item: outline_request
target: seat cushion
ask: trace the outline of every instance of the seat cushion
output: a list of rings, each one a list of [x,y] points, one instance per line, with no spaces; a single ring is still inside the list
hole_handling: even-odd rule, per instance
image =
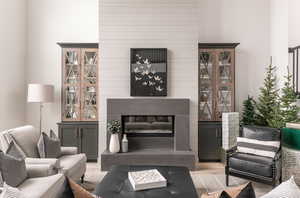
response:
[[[39,141],[40,133],[32,126],[28,126],[25,126],[17,128],[10,130],[10,133],[15,141],[26,155],[26,157],[37,158],[39,158],[40,157],[38,152],[37,145],[38,139]]]
[[[229,159],[229,166],[232,170],[233,169],[246,172],[263,176],[268,177],[272,177],[272,167],[273,159],[268,157],[259,156],[250,154],[238,153],[234,153]]]
[[[78,154],[74,155],[66,155],[59,158],[60,162],[61,169],[63,174],[68,177],[75,181],[78,181],[84,174],[86,170],[86,163],[87,159],[85,154]]]
[[[188,198],[198,198],[198,196],[192,180],[188,169],[184,167],[178,167],[156,166],[113,166],[111,170],[96,187],[94,194],[102,197],[125,198]],[[167,187],[147,190],[141,191],[134,191],[128,179],[128,171],[134,171],[147,170],[150,169],[157,169],[167,180]]]
[[[65,184],[66,182],[65,177],[61,174],[57,174],[55,175],[46,177],[30,178],[24,181],[18,188],[22,193],[28,197],[33,198],[59,198],[61,194],[66,186]]]

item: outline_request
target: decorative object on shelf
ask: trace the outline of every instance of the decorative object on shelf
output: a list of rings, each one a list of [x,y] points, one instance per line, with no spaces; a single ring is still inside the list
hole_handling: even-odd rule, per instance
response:
[[[98,121],[98,105],[97,101],[98,95],[98,44],[78,44],[58,43],[63,48],[62,69],[62,121]]]
[[[112,153],[118,153],[120,151],[120,147],[119,134],[121,131],[121,122],[118,120],[110,120],[107,125],[107,129],[110,133],[110,140],[109,151]]]
[[[222,113],[235,112],[235,49],[240,43],[199,43],[198,56],[198,96],[199,94],[198,103],[198,131],[198,149],[199,161],[216,161],[220,160],[222,143]]]
[[[239,113],[237,112],[232,112],[228,113],[223,113],[222,118],[222,148],[226,150],[231,148],[236,145],[236,141],[238,136],[239,136]]]
[[[159,188],[166,187],[167,185],[167,181],[161,174],[157,169],[153,169],[149,170],[145,170],[132,172],[128,172],[128,178],[134,190],[137,191],[149,189]]]
[[[28,87],[28,95],[27,100],[28,102],[39,103],[40,105],[40,126],[40,134],[42,131],[42,110],[44,103],[50,103],[54,102],[54,87],[53,85],[37,84],[29,84]]]
[[[127,134],[125,133],[123,134],[122,145],[122,151],[123,153],[128,152],[128,143]]]
[[[163,48],[132,48],[131,51],[131,66],[130,70],[131,76],[131,96],[167,96],[167,49]]]

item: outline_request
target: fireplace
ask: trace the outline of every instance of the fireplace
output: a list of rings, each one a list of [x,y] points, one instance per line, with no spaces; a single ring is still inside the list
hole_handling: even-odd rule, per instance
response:
[[[174,116],[164,115],[122,115],[121,118],[123,133],[127,134],[128,137],[174,137],[174,124],[175,118]]]
[[[115,154],[109,152],[110,133],[107,131],[106,142],[107,150],[104,151],[101,156],[101,170],[105,171],[110,169],[112,165],[145,165],[176,166],[184,166],[190,168],[192,171],[195,167],[195,155],[190,148],[190,142],[189,125],[190,121],[189,117],[190,111],[190,103],[189,99],[177,98],[109,98],[107,101],[107,121],[118,120],[122,123],[123,133],[128,133],[128,138],[129,152],[123,154],[122,152]],[[122,134],[120,134],[120,139],[122,138]]]

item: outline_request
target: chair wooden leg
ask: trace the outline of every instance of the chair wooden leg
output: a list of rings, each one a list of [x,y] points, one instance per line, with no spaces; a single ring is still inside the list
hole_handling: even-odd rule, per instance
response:
[[[84,183],[84,179],[85,175],[84,174],[81,178],[81,183],[83,184]]]
[[[226,186],[229,186],[229,176],[230,175],[226,174]]]

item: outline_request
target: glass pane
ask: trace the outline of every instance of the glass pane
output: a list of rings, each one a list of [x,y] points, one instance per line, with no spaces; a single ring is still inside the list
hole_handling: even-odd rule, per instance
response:
[[[65,89],[65,110],[64,108],[65,114],[65,118],[68,119],[78,119],[79,117],[79,97],[78,88],[75,86],[67,86]]]
[[[67,50],[65,54],[65,71],[64,69],[65,75],[64,73],[65,79],[65,83],[70,84],[75,84],[79,83],[80,79],[80,72],[79,57],[78,52],[74,50]]]
[[[231,52],[229,51],[222,51],[224,52],[220,52],[219,57],[219,77],[220,83],[225,83],[230,82],[232,81],[231,74],[231,69],[232,59]]]
[[[83,115],[84,119],[96,119],[97,115],[97,100],[96,87],[94,86],[88,86],[83,89],[84,98]]]
[[[213,101],[213,97],[212,92],[213,92],[212,88],[212,84],[213,76],[212,78],[213,73],[212,68],[213,70],[213,54],[209,52],[200,52],[199,57],[199,109],[199,119],[202,120],[211,120],[213,116],[213,105],[212,107]]]
[[[65,55],[66,56],[65,59],[65,64],[68,65],[78,65],[79,63],[79,55],[77,51],[74,50],[70,50],[66,52]]]
[[[96,84],[97,78],[97,53],[95,52],[85,52],[84,57],[84,79],[85,83],[94,84]]]
[[[220,118],[222,117],[222,113],[227,112],[231,112],[232,106],[231,102],[232,96],[232,92],[229,86],[223,86],[219,88],[218,93],[218,114],[218,118]]]

